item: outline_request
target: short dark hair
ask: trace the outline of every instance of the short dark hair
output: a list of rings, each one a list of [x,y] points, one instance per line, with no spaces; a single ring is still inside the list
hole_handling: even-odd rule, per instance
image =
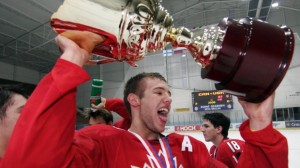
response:
[[[18,84],[9,84],[5,85],[0,85],[0,120],[1,120],[6,116],[6,112],[7,108],[11,105],[12,102],[11,101],[12,96],[16,94],[22,95],[24,98],[28,99],[28,96],[26,91],[23,86],[24,85]]]
[[[127,98],[130,93],[133,93],[137,95],[141,98],[143,97],[145,87],[141,87],[141,81],[146,78],[152,78],[152,79],[156,78],[161,80],[167,83],[165,78],[160,74],[155,72],[142,72],[144,73],[137,74],[137,75],[133,77],[128,80],[125,86],[124,93],[124,97],[123,99],[126,107],[129,112],[131,113],[130,103],[128,102]]]
[[[107,125],[108,123],[109,125],[109,122],[113,123],[113,116],[111,112],[105,109],[102,109],[94,111],[90,110],[88,113],[88,119],[93,118],[93,119],[97,119],[98,117],[102,117]]]
[[[204,115],[203,118],[204,119],[209,121],[213,124],[214,128],[221,126],[222,126],[222,130],[221,134],[225,137],[223,138],[227,138],[228,134],[228,132],[230,125],[230,119],[222,113],[208,113]]]

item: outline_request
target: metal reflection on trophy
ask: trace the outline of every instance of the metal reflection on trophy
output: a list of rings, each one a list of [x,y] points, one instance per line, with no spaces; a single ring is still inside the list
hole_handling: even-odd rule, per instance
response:
[[[59,8],[57,12],[52,15],[51,20],[51,26],[58,34],[67,30],[81,30],[90,31],[107,37],[107,39],[96,47],[93,53],[97,55],[105,56],[107,59],[96,62],[99,64],[117,61],[125,61],[135,67],[135,62],[140,60],[149,52],[161,50],[165,47],[166,43],[164,39],[168,29],[173,25],[173,21],[168,12],[161,6],[157,0],[110,0],[109,2],[105,0],[66,0]]]
[[[287,71],[292,58],[294,47],[294,38],[292,30],[285,26],[275,26],[259,20],[248,18],[237,20],[228,18],[224,18],[219,24],[207,26],[190,30],[184,27],[177,28],[173,26],[173,20],[169,13],[162,7],[158,0],[110,0],[109,2],[104,0],[65,0],[56,13],[51,16],[51,26],[58,34],[68,30],[75,30],[90,31],[106,37],[106,40],[97,46],[92,52],[96,55],[101,55],[104,59],[94,61],[95,64],[100,64],[118,61],[124,61],[135,67],[135,62],[141,60],[148,53],[163,50],[167,44],[172,44],[173,47],[186,47],[196,61],[202,68],[201,73],[202,78],[217,81],[216,88],[220,90],[224,90],[251,102],[260,102],[270,95],[279,85]]]
[[[196,62],[202,66],[201,73],[202,78],[209,79],[219,82],[214,86],[219,90],[224,90],[233,94],[241,97],[247,101],[254,102],[260,102],[267,98],[279,85],[286,73],[292,59],[294,48],[294,37],[291,29],[285,26],[275,26],[262,21],[249,18],[234,20],[229,18],[225,18],[217,25],[206,26],[190,30],[183,27],[179,28],[174,28],[166,35],[166,40],[171,42],[174,47],[184,47],[188,49]]]

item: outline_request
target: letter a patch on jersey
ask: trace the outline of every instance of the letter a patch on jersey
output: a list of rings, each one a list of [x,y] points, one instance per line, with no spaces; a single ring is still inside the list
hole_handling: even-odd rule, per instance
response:
[[[184,136],[183,140],[182,145],[181,151],[184,151],[189,150],[187,151],[192,152],[192,145],[188,136]]]

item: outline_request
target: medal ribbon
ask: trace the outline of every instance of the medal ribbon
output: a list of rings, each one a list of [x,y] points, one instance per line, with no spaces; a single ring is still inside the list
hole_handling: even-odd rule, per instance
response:
[[[173,159],[175,157],[173,157],[171,148],[165,136],[163,135],[162,134],[162,138],[158,139],[163,142],[160,144],[164,144],[161,146],[165,147],[166,145],[167,149],[167,150],[164,149],[166,148],[163,148],[165,151],[162,151],[167,155],[164,157],[168,157],[165,159],[171,162],[167,162],[171,164],[171,165],[168,166],[174,168],[175,168],[175,163]]]
[[[146,140],[145,140],[140,136],[134,132],[133,132],[129,130],[128,131],[138,138],[140,142],[141,142],[148,153],[153,159],[155,164],[157,168],[175,168],[175,164],[173,158],[170,146],[168,142],[165,138],[166,137],[161,138],[161,136],[159,136],[159,140],[164,159],[165,159],[165,164],[162,160],[161,157],[159,157],[158,153],[152,145]],[[154,154],[155,152],[155,156]]]

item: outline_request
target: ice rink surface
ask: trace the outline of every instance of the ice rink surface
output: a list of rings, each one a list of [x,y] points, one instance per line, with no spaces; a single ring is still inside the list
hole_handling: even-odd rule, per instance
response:
[[[300,166],[300,158],[299,160],[300,152],[300,129],[296,129],[292,130],[278,130],[286,137],[287,137],[289,149],[289,168],[299,168]],[[212,143],[205,142],[204,138],[203,137],[202,132],[198,132],[194,131],[195,132],[177,132],[181,134],[189,135],[205,143],[209,150],[210,146],[211,148]],[[229,138],[240,139],[242,139],[240,135],[239,131],[229,131]]]

